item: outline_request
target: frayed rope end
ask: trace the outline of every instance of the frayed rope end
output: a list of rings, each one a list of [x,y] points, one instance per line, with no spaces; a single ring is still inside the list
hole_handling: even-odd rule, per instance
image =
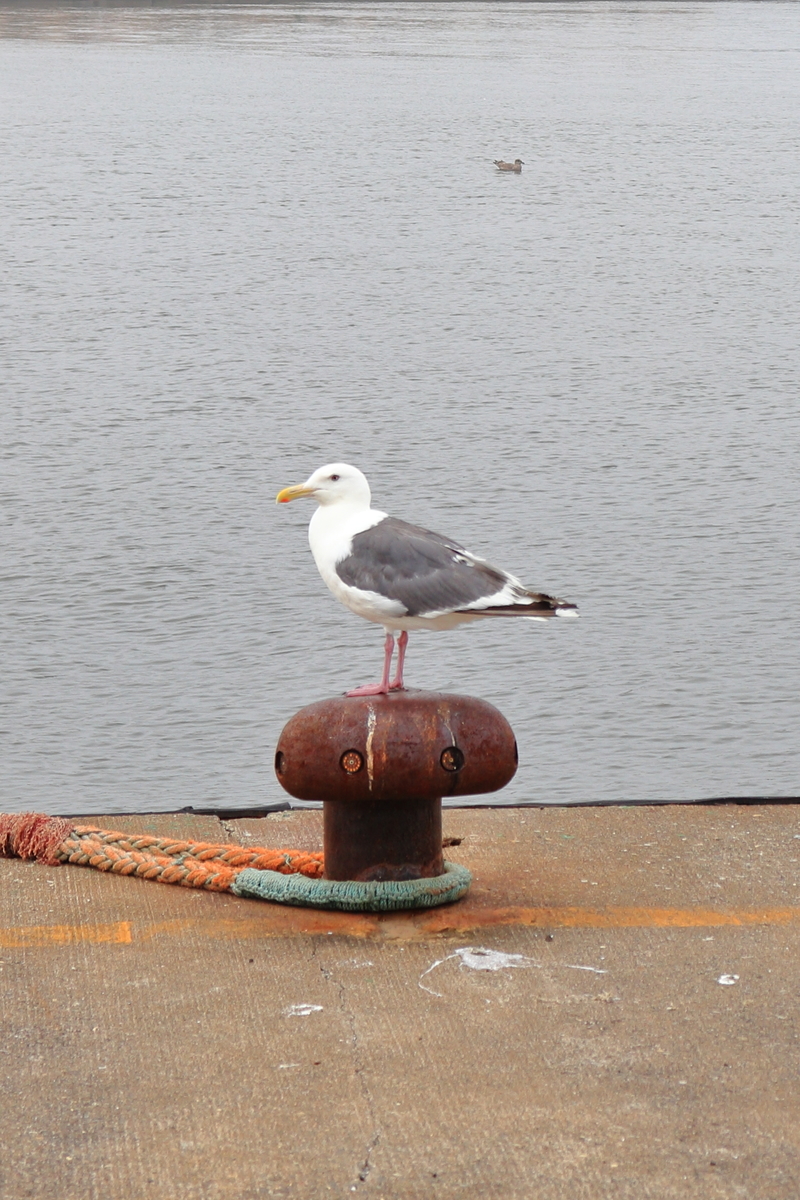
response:
[[[70,834],[75,826],[67,819],[31,812],[16,814],[0,814],[0,856],[33,859],[45,865],[60,865],[55,853],[58,847]]]

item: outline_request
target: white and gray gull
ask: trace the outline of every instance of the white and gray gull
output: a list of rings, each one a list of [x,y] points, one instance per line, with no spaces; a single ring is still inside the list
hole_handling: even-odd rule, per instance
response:
[[[305,483],[288,487],[278,493],[276,503],[285,503],[301,497],[313,497],[319,506],[311,518],[308,534],[310,547],[322,578],[336,598],[357,615],[383,626],[386,634],[383,675],[380,683],[364,685],[346,693],[350,696],[383,694],[404,688],[403,671],[409,629],[443,630],[483,618],[517,616],[535,620],[577,615],[576,605],[529,589],[515,577],[471,553],[455,541],[371,508],[371,488],[361,470],[341,462],[320,467]],[[395,634],[399,634],[396,675],[390,683]]]

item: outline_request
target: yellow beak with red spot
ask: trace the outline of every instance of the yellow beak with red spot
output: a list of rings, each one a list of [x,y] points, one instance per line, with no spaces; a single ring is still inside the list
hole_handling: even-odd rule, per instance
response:
[[[305,497],[312,496],[316,489],[305,483],[304,484],[294,485],[282,489],[276,496],[276,503],[287,503],[295,499]]]

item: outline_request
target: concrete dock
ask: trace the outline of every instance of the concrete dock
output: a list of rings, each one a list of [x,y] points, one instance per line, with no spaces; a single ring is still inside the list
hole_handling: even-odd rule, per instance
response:
[[[796,1199],[800,1194],[800,809],[791,805],[725,806],[446,810],[446,857],[468,865],[476,877],[470,896],[454,906],[418,913],[366,916],[293,909],[67,867],[0,859],[0,1007],[3,1018],[0,1189],[3,1200],[251,1200],[335,1197],[548,1200]],[[102,827],[204,840],[306,848],[321,847],[321,813],[306,810],[232,822],[194,816],[91,818]]]

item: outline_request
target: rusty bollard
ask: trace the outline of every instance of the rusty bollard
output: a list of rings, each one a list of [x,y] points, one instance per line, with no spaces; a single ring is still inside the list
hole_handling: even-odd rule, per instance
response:
[[[441,798],[491,792],[506,786],[517,770],[517,749],[513,731],[501,713],[489,703],[472,697],[406,689],[383,696],[333,698],[311,704],[294,715],[282,731],[275,756],[275,770],[282,787],[297,799],[323,801],[325,878],[332,880],[381,881],[435,877],[443,873]]]

